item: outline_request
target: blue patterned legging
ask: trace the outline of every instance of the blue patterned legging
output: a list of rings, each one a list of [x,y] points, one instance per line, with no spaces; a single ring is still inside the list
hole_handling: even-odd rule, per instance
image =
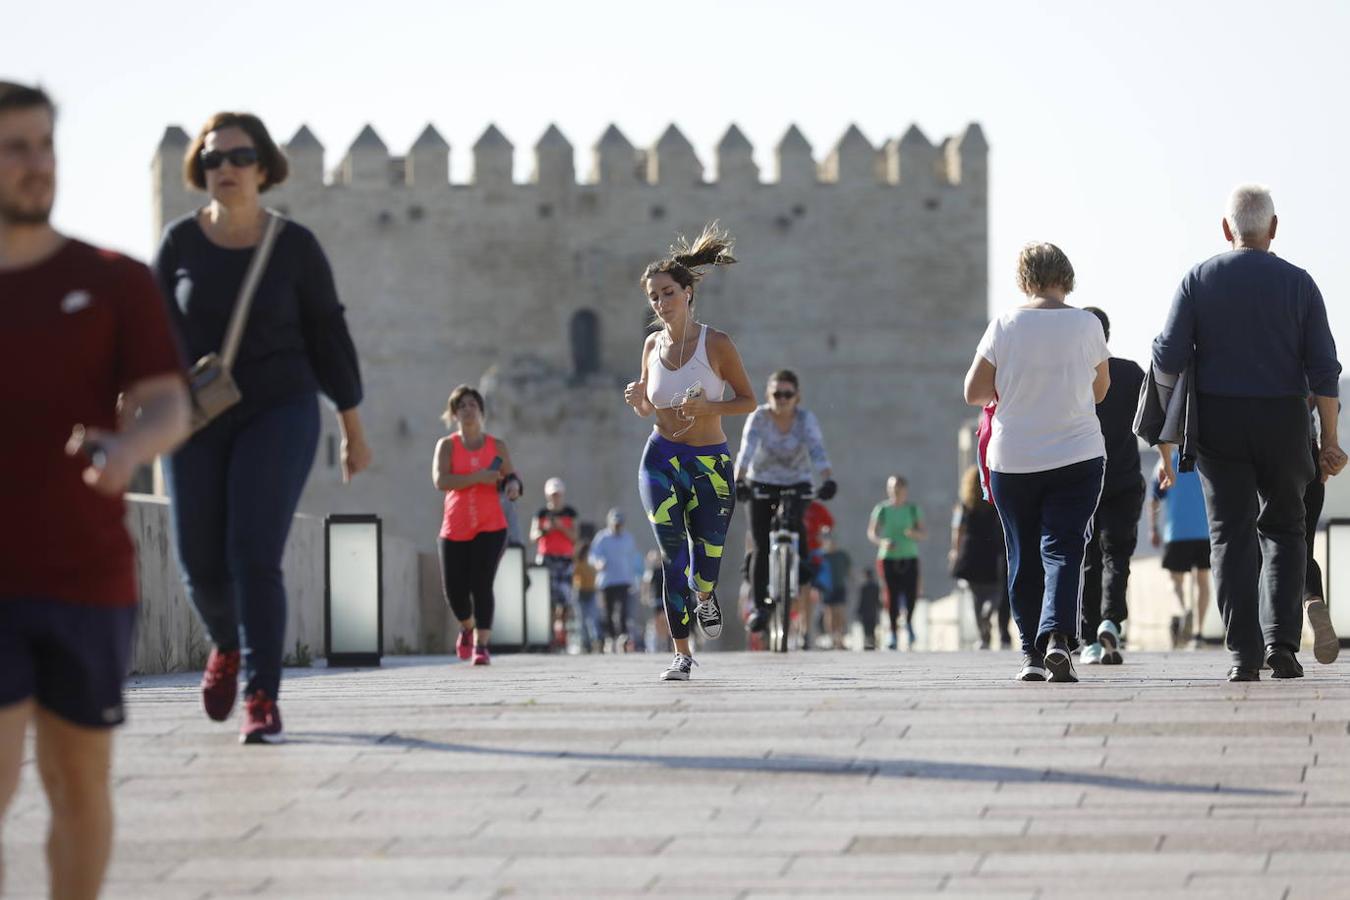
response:
[[[689,637],[692,611],[691,591],[710,592],[716,587],[728,527],[735,503],[728,445],[692,446],[674,442],[653,433],[645,449],[639,471],[639,491],[662,553],[665,589],[664,606],[672,638],[685,639]]]

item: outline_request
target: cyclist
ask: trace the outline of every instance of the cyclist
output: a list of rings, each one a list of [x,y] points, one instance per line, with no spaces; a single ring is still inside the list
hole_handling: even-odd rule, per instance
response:
[[[792,370],[782,369],[771,374],[767,384],[768,402],[755,409],[745,422],[735,468],[739,499],[753,499],[750,508],[750,528],[754,543],[751,571],[755,608],[746,625],[750,631],[762,631],[768,624],[767,604],[769,573],[768,548],[773,512],[784,488],[810,486],[815,475],[822,481],[817,496],[823,500],[830,500],[837,490],[817,419],[810,411],[800,406],[800,385],[798,377]],[[793,499],[784,512],[790,529],[801,536],[806,534],[803,518],[806,504]],[[797,548],[803,565],[799,583],[805,588],[812,582],[805,545]]]
[[[750,413],[755,407],[754,394],[737,349],[728,335],[694,321],[695,286],[702,277],[702,267],[734,264],[731,236],[711,222],[690,247],[682,239],[669,256],[648,265],[640,280],[660,329],[644,340],[639,380],[626,385],[625,401],[640,416],[656,415],[655,426],[644,451],[638,477],[641,496],[662,552],[665,612],[676,649],[674,660],[661,680],[689,680],[693,661],[689,638],[692,624],[706,640],[721,635],[722,616],[715,592],[728,526],[735,502],[729,452],[721,423],[722,416]],[[729,386],[734,397],[722,399]]]

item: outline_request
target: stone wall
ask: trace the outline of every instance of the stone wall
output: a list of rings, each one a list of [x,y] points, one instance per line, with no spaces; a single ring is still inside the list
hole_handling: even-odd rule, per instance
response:
[[[319,456],[300,508],[311,513],[374,511],[424,551],[433,550],[442,500],[430,482],[430,463],[447,394],[457,383],[481,384],[489,395],[489,428],[507,440],[528,489],[520,510],[528,516],[538,506],[545,477],[562,476],[583,519],[599,522],[610,505],[624,509],[644,545],[651,546],[636,490],[636,468],[650,421],[637,419],[622,403],[622,385],[634,377],[651,312],[636,277],[680,233],[691,235],[715,218],[736,234],[739,265],[711,273],[699,291],[697,316],[733,335],[758,394],[774,368],[794,367],[803,379],[803,400],[820,417],[841,489],[833,505],[842,545],[861,561],[873,554],[865,538],[866,518],[892,472],[904,473],[934,528],[923,555],[926,591],[935,596],[947,591],[945,524],[955,497],[955,436],[967,414],[960,382],[987,320],[987,144],[975,124],[961,135],[933,144],[915,127],[878,148],[854,127],[820,161],[795,127],[779,143],[776,181],[762,182],[749,144],[734,126],[717,149],[716,182],[706,181],[703,162],[673,126],[649,149],[639,151],[612,126],[594,147],[590,183],[577,183],[573,147],[554,127],[536,144],[531,183],[512,183],[514,147],[493,127],[475,144],[473,184],[448,183],[448,148],[432,128],[402,157],[392,156],[372,128],[365,129],[335,166],[307,127],[287,143],[293,177],[266,199],[316,232],[329,256],[362,359],[368,398],[361,409],[377,460],[372,470],[344,487],[336,462],[335,423],[327,416]],[[170,127],[154,160],[156,214],[161,223],[187,212],[205,199],[183,189],[178,174],[187,134]],[[727,580],[733,578],[746,517],[735,515]],[[725,422],[734,453],[743,419]]]
[[[140,592],[140,619],[132,665],[134,673],[150,674],[201,669],[210,646],[197,617],[188,603],[176,560],[167,500],[145,495],[129,495],[127,525],[137,545]],[[300,514],[292,525],[283,564],[288,603],[285,645],[288,664],[303,664],[324,654],[324,519]],[[384,566],[384,653],[420,651],[424,639],[419,601],[420,581],[416,549],[411,542],[388,533],[383,534]]]

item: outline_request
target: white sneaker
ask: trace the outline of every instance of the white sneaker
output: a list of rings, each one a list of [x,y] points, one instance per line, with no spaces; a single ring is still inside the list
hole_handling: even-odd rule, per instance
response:
[[[688,681],[691,674],[692,666],[696,664],[692,657],[680,653],[676,653],[673,661],[669,668],[661,674],[660,680],[667,681]]]
[[[1080,662],[1085,665],[1097,665],[1102,663],[1103,659],[1103,648],[1100,643],[1094,642],[1083,646],[1080,657]]]
[[[1320,664],[1332,664],[1339,655],[1339,641],[1333,626],[1326,601],[1319,597],[1310,597],[1305,603],[1305,612],[1314,634],[1314,657]]]
[[[1123,660],[1120,650],[1121,636],[1119,628],[1115,623],[1109,620],[1103,620],[1098,629],[1097,639],[1102,648],[1101,665],[1120,665]]]

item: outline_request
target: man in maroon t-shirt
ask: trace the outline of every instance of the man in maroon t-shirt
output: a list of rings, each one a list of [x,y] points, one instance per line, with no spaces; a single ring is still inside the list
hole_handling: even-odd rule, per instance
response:
[[[55,191],[54,107],[41,90],[0,82],[0,419],[6,426],[0,445],[0,817],[16,791],[29,721],[36,731],[37,766],[51,805],[51,895],[93,898],[100,888],[112,844],[112,813],[109,780],[111,727],[123,722],[122,686],[132,647],[137,598],[133,545],[124,525],[123,495],[136,468],[176,445],[187,435],[188,405],[181,364],[162,301],[146,266],[58,234],[48,222]]]

